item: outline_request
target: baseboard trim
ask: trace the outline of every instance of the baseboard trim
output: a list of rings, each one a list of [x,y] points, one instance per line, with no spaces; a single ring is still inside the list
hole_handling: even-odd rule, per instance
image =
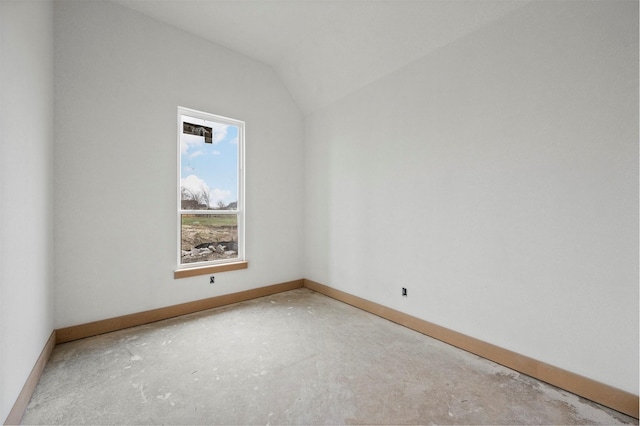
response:
[[[54,331],[17,401],[9,415],[5,424],[19,423],[43,369],[55,343],[62,343],[201,311],[304,287],[376,315],[522,373],[613,409],[633,417],[639,418],[639,396],[630,393],[511,351],[457,332],[353,295],[307,279],[301,279],[283,283],[176,305],[59,329]]]
[[[270,295],[303,287],[304,283],[303,279],[292,281],[220,296],[185,303],[122,316],[92,322],[64,328],[56,330],[56,343],[63,343],[127,328],[146,324],[183,315],[227,305]]]
[[[417,318],[370,301],[310,280],[304,279],[304,286],[312,290],[371,313],[479,356],[560,388],[638,419],[639,413],[639,396],[630,393],[562,369],[511,351]]]
[[[40,355],[37,360],[8,416],[3,425],[18,425],[21,421],[28,404],[38,383],[47,362],[55,346],[56,340],[56,331],[54,330],[48,339]]]

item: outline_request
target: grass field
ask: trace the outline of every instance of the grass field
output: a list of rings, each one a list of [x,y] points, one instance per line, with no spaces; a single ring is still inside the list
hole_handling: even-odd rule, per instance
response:
[[[181,232],[181,249],[187,251],[200,244],[208,242],[214,243],[228,241],[237,241],[238,236],[237,229],[237,215],[183,215],[181,219],[182,223]]]
[[[182,215],[182,225],[205,227],[235,226],[237,226],[237,215]]]

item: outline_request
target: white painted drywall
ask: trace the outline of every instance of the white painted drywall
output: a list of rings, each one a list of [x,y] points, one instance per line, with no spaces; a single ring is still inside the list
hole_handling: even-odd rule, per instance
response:
[[[410,63],[431,51],[521,7],[526,3],[520,0],[394,1],[229,1],[187,2],[180,0],[149,1],[145,0],[113,0],[119,3],[271,65],[280,77],[302,110],[306,113],[320,108],[373,81]]]
[[[55,3],[55,172],[56,328],[63,327],[303,278],[303,122],[301,113],[270,67],[111,2],[60,1]],[[176,107],[182,106],[246,121],[246,216],[248,269],[216,274],[216,285],[209,285],[208,276],[174,280],[177,241],[176,224]]]
[[[535,2],[494,23],[439,50],[306,118],[305,277],[638,395],[638,2]],[[401,297],[401,287],[408,287],[408,298]]]
[[[50,1],[4,1],[0,1],[0,54],[1,60],[0,83],[0,295],[0,421],[4,422],[53,330],[53,83],[53,7]]]

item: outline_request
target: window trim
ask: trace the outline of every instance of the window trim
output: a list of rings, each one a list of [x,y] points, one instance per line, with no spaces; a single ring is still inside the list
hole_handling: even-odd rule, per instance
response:
[[[178,106],[177,111],[177,178],[176,182],[177,226],[177,238],[176,242],[177,266],[174,272],[174,278],[180,278],[241,269],[245,269],[249,266],[246,259],[245,236],[246,232],[245,215],[246,206],[245,199],[245,122],[240,120]],[[181,208],[181,190],[180,186],[181,172],[181,147],[182,119],[183,115],[214,122],[232,125],[238,127],[238,167],[237,210],[186,210]],[[238,230],[238,257],[231,259],[223,259],[205,262],[181,263],[182,256],[181,239],[182,214],[192,214],[236,215]]]
[[[174,271],[174,279],[186,278],[189,277],[209,274],[214,273],[230,271],[244,269],[248,269],[248,263],[246,260],[237,262],[220,264],[215,265],[203,266],[188,268],[181,268]]]

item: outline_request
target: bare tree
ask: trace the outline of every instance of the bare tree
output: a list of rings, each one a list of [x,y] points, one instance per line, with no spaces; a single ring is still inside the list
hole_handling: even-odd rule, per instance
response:
[[[188,206],[192,209],[210,209],[210,193],[205,188],[201,188],[198,192],[186,187],[181,187],[181,199],[183,206]]]
[[[198,203],[204,205],[206,209],[209,209],[210,205],[210,193],[205,188],[201,188],[201,190],[198,194]]]

